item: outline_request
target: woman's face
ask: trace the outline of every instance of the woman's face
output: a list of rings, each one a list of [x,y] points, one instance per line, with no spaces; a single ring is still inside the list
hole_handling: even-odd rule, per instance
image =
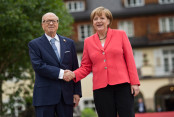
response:
[[[93,26],[96,31],[102,31],[107,30],[108,26],[110,22],[108,18],[106,17],[104,13],[103,12],[101,16],[95,15],[93,19]]]

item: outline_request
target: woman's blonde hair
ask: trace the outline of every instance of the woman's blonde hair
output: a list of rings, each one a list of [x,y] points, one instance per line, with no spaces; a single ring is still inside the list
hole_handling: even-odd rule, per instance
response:
[[[93,23],[93,20],[95,16],[96,15],[101,16],[102,14],[103,13],[104,13],[106,17],[110,20],[110,22],[108,26],[110,27],[112,23],[113,19],[112,13],[109,11],[110,10],[105,8],[101,6],[99,7],[98,7],[91,12],[90,18]]]

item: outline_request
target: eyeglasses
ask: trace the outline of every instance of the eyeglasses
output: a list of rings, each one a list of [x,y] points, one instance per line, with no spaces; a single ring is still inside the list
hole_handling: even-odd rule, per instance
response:
[[[51,24],[50,23],[52,22],[54,24],[58,22],[58,20],[44,20],[43,23]]]

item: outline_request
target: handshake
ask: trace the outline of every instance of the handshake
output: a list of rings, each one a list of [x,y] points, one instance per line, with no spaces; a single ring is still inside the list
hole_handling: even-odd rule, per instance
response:
[[[75,78],[75,73],[69,70],[64,70],[64,74],[63,79],[64,81],[68,82]]]

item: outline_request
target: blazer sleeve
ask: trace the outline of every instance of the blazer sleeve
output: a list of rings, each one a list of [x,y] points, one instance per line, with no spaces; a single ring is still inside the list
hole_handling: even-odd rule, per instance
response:
[[[79,68],[78,62],[77,55],[74,43],[73,41],[72,51],[73,53],[73,58],[72,56],[73,62],[73,71],[77,69],[78,68]],[[81,87],[81,83],[79,80],[76,84],[74,81],[74,91],[73,89],[74,93],[74,94],[78,94],[81,98],[82,96]]]
[[[80,68],[78,68],[78,69],[74,71],[76,78],[72,79],[76,82],[77,82],[82,79],[86,77],[92,70],[92,63],[89,56],[87,44],[86,38],[84,42],[84,47],[82,59]]]
[[[44,62],[41,58],[42,58],[42,56],[39,49],[38,49],[36,45],[31,42],[28,44],[29,49],[29,53],[31,61],[33,68],[36,73],[37,74],[41,76],[42,77],[49,78],[54,80],[58,80],[58,78],[60,70],[58,67],[49,65]]]
[[[130,80],[131,85],[140,85],[139,79],[137,71],[136,66],[134,59],[132,48],[128,38],[125,32],[123,30],[122,38],[123,46],[123,50],[124,56],[126,63],[127,67]]]

